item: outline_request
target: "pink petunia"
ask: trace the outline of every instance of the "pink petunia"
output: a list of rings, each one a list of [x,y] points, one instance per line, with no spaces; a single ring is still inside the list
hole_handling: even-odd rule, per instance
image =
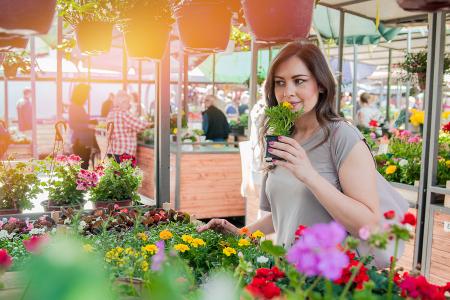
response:
[[[6,249],[0,249],[0,270],[6,270],[11,266],[12,262],[12,258],[8,253]]]
[[[42,245],[46,243],[49,239],[48,236],[44,235],[40,236],[33,235],[30,239],[26,240],[23,240],[24,247],[25,247],[28,252],[35,253],[40,249]]]
[[[11,217],[10,217],[8,221],[8,224],[14,224],[19,220],[17,218]]]

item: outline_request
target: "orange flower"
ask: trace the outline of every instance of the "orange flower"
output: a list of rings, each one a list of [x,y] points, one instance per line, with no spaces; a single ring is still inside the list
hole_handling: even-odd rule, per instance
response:
[[[247,235],[248,237],[249,233],[249,229],[246,227],[241,227],[243,228],[239,229],[239,235]]]

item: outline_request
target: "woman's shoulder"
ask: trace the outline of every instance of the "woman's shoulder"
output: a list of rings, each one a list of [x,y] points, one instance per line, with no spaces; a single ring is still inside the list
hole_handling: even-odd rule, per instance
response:
[[[338,141],[344,139],[360,140],[360,139],[364,138],[362,134],[357,127],[352,124],[351,122],[344,120],[340,120],[338,121],[330,122],[329,127],[331,131],[331,135],[334,139]]]

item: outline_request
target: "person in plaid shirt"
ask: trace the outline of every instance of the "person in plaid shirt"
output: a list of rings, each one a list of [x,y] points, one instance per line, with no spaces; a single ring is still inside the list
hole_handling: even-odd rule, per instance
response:
[[[108,156],[114,156],[119,163],[119,157],[125,153],[136,157],[137,141],[137,133],[147,128],[151,127],[151,123],[141,120],[130,113],[130,106],[131,96],[121,89],[116,95],[114,99],[112,111],[108,114],[107,121],[115,124],[111,138],[111,143],[108,152]]]

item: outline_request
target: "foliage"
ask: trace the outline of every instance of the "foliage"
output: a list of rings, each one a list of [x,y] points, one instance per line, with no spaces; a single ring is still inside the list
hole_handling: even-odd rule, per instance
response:
[[[29,55],[26,51],[23,51],[19,52],[7,52],[2,63],[4,69],[9,68],[17,68],[18,72],[19,70],[21,74],[29,74],[31,71],[31,62],[29,56]]]
[[[101,22],[114,23],[118,20],[119,14],[119,8],[124,2],[120,0],[57,0],[57,9],[60,15],[66,22],[75,27],[82,22]]]
[[[113,159],[110,159],[106,161],[103,167],[104,174],[100,177],[98,184],[90,190],[91,197],[91,201],[96,202],[100,201],[113,202],[118,201],[131,200],[134,202],[139,202],[140,198],[137,191],[142,181],[142,175],[140,169],[135,166],[135,159],[125,154],[121,156],[120,164]]]
[[[415,53],[406,53],[404,62],[400,63],[398,66],[410,74],[426,73],[427,65],[427,50],[423,50]],[[444,73],[448,73],[450,69],[450,55],[445,55],[444,60]]]
[[[293,107],[289,102],[283,102],[277,106],[269,107],[265,108],[265,114],[268,119],[268,124],[269,130],[273,135],[280,136],[288,136],[291,134],[291,130],[297,118],[299,118],[303,112],[303,108],[298,111],[292,111]]]
[[[248,44],[250,43],[251,39],[251,35],[248,33],[241,30],[243,26],[235,27],[237,26],[232,26],[232,28],[230,36],[230,40],[234,41],[235,43],[235,48],[237,48],[241,51],[249,51],[249,47]]]
[[[172,8],[171,1],[167,0],[122,0],[117,7],[119,18],[119,23],[123,23],[126,28],[127,22],[132,21],[149,21],[153,21],[171,24],[175,21],[172,14]]]
[[[40,181],[37,175],[31,171],[33,164],[32,162],[27,163],[21,162],[14,164],[9,160],[5,161],[0,161],[0,209],[29,209],[33,208],[31,200],[37,197],[37,195],[41,192],[40,185]]]

